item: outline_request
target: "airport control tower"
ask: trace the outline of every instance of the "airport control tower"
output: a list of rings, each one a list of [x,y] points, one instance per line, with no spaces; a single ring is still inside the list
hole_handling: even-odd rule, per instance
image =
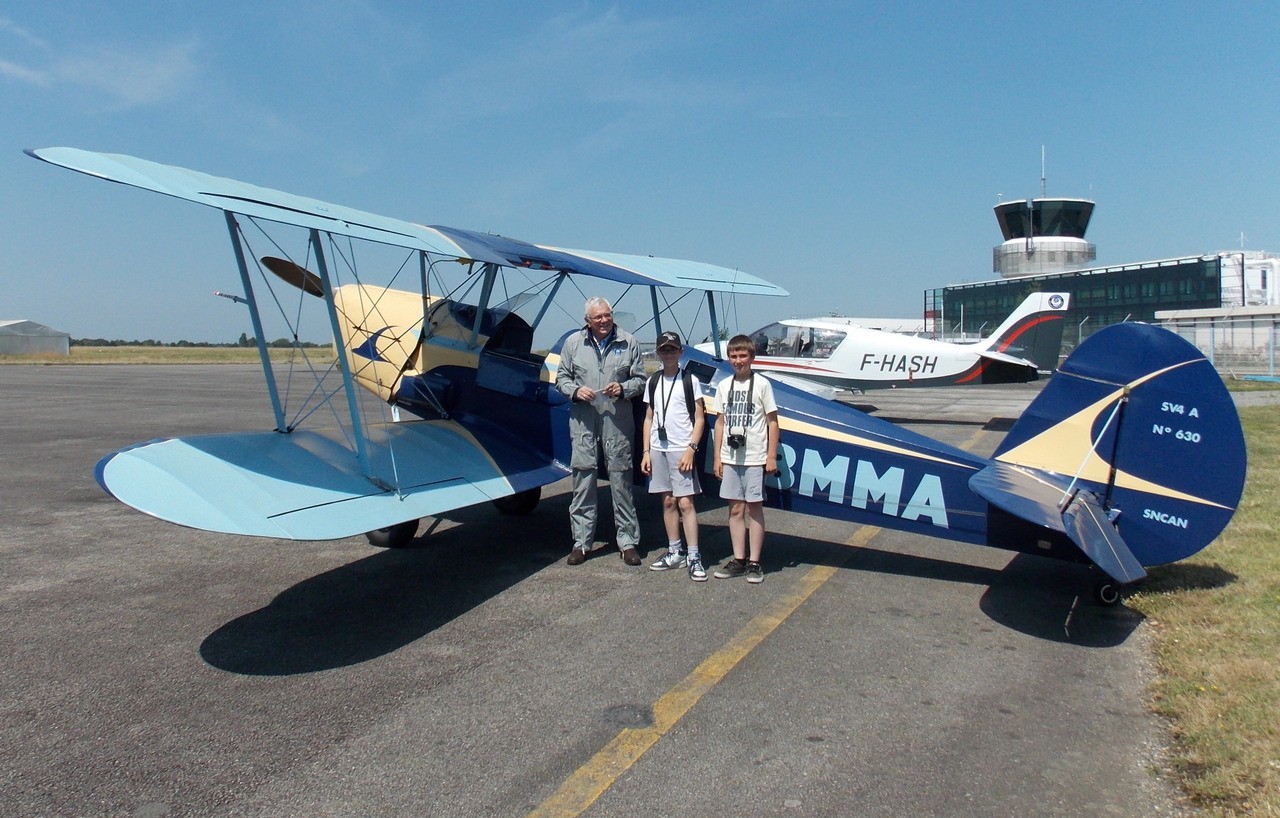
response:
[[[1084,238],[1095,202],[1081,199],[1052,198],[1002,202],[993,208],[1005,241],[993,249],[993,271],[1004,278],[1067,272],[1088,268],[1096,258],[1096,248]]]

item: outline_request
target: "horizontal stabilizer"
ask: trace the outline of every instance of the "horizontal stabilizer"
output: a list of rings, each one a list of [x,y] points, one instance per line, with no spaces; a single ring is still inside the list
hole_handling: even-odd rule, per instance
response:
[[[567,473],[561,466],[497,449],[493,440],[484,445],[466,429],[452,421],[417,421],[389,424],[368,430],[367,450],[370,467],[382,485],[365,476],[341,432],[300,430],[287,434],[276,432],[216,435],[158,440],[116,452],[100,461],[95,474],[102,487],[122,502],[153,516],[189,527],[227,533],[302,540],[338,539],[506,496],[560,479]],[[385,487],[396,483],[395,474],[401,475],[399,491]]]
[[[986,359],[1017,366],[1027,367],[1033,369],[1037,368],[1036,364],[1028,360],[1004,353],[991,350],[978,351],[979,356]]]
[[[1146,576],[1146,572],[1111,522],[1096,495],[1085,488],[1076,493],[1072,501],[1063,514],[1067,534],[1102,571],[1121,583],[1134,582]]]
[[[1028,522],[1065,534],[1095,565],[1120,583],[1133,582],[1145,576],[1145,571],[1112,523],[1093,492],[1086,489],[1069,493],[1069,482],[1060,476],[1034,471],[996,462],[973,475],[968,482],[974,492],[999,508]],[[1060,506],[1069,495],[1072,499],[1064,511]]]

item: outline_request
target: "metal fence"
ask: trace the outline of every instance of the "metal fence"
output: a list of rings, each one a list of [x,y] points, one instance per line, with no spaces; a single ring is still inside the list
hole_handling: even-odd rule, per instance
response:
[[[1175,332],[1201,350],[1223,376],[1259,375],[1273,377],[1277,376],[1277,328],[1280,316],[1269,315],[1179,318],[1162,321],[1161,325]]]

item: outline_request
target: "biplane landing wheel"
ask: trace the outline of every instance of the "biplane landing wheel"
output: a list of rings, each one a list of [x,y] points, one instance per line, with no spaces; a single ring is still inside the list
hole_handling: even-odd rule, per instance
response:
[[[1113,581],[1103,580],[1095,584],[1093,590],[1094,600],[1104,607],[1112,607],[1118,604],[1121,598],[1120,586]]]
[[[512,495],[496,499],[492,501],[496,509],[504,514],[516,516],[522,516],[531,513],[537,506],[540,500],[541,488],[536,487]]]
[[[382,548],[402,548],[408,546],[416,536],[419,520],[415,519],[396,524],[389,527],[366,532],[366,536],[371,545]]]

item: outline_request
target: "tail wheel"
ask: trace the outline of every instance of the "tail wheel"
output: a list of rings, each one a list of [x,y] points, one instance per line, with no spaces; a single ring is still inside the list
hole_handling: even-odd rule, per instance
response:
[[[1113,581],[1103,580],[1095,584],[1093,590],[1094,600],[1104,607],[1112,607],[1118,604],[1121,598],[1121,593],[1120,586]]]
[[[372,546],[383,548],[402,548],[408,546],[416,535],[420,520],[414,519],[383,528],[367,532],[366,537]]]
[[[504,514],[516,516],[522,516],[531,513],[537,506],[540,500],[541,492],[541,486],[491,501],[497,510]]]

